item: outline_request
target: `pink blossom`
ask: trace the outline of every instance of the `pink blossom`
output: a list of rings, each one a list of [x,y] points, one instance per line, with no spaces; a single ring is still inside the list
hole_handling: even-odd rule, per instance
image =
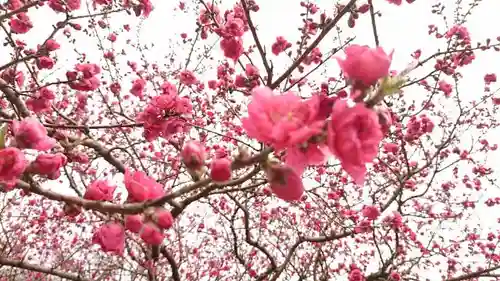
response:
[[[227,181],[231,179],[232,172],[231,169],[231,160],[227,158],[219,158],[213,160],[210,167],[210,176],[213,181],[219,183]]]
[[[60,48],[60,44],[55,41],[54,39],[51,39],[47,40],[44,46],[47,51],[51,52],[59,49]]]
[[[69,11],[73,11],[79,9],[81,5],[81,1],[79,0],[70,0],[66,1],[60,0],[49,0],[49,7],[53,9],[54,11],[63,13]]]
[[[125,243],[125,232],[123,226],[120,224],[111,222],[102,226],[95,231],[92,238],[92,243],[99,244],[104,252],[112,252],[116,253],[120,255],[123,254]]]
[[[365,279],[364,275],[363,274],[358,268],[354,268],[349,274],[348,279],[348,281],[364,281]]]
[[[23,148],[34,149],[42,151],[48,150],[52,148],[56,145],[56,140],[52,138],[47,136],[47,131],[45,127],[35,118],[30,117],[24,119],[21,121],[13,120],[12,126],[13,134],[15,138],[17,147],[23,149]]]
[[[132,87],[129,92],[135,96],[142,98],[143,96],[143,92],[145,88],[146,84],[146,81],[142,79],[135,79],[133,83]]]
[[[287,41],[283,36],[278,36],[276,39],[275,43],[272,44],[272,53],[277,56],[278,55],[283,52],[287,49],[293,46],[292,45],[292,44]]]
[[[197,80],[195,76],[192,71],[187,70],[183,70],[179,75],[180,82],[187,86],[193,85],[193,84],[197,83]]]
[[[225,38],[221,40],[220,44],[221,48],[223,51],[224,56],[235,61],[237,61],[239,57],[243,54],[244,50],[243,43],[242,39],[239,37],[232,37],[230,38]]]
[[[36,62],[39,69],[52,69],[55,63],[51,58],[46,56],[41,56],[43,57],[38,58]]]
[[[365,217],[369,220],[376,220],[380,214],[380,213],[379,209],[375,206],[365,206],[362,211],[363,216]]]
[[[116,188],[116,186],[112,185],[111,185],[105,180],[95,180],[88,186],[84,195],[84,199],[90,200],[103,201],[112,201],[113,199],[113,195]]]
[[[176,91],[170,87],[168,87],[162,90],[165,92],[161,95],[153,97],[144,110],[138,114],[137,119],[140,122],[144,124],[144,136],[146,140],[151,141],[159,137],[169,138],[177,133],[186,132],[189,128],[184,119],[192,114],[192,105],[190,100],[186,97],[179,97]]]
[[[123,4],[124,8],[129,8],[131,7],[134,11],[135,14],[138,18],[141,14],[145,16],[143,17],[148,17],[152,11],[153,9],[152,3],[148,0],[140,0],[138,4],[134,1],[127,0],[123,0]]]
[[[248,117],[242,119],[242,124],[249,137],[254,138],[262,142],[269,144],[278,150],[305,143],[313,136],[321,133],[324,122],[316,119],[319,107],[319,101],[318,96],[314,96],[310,99],[305,101],[301,98],[293,93],[289,92],[279,95],[275,94],[270,88],[264,87],[254,88],[252,95],[252,100],[248,107]]]
[[[279,198],[286,201],[293,201],[300,200],[304,192],[304,188],[302,180],[299,174],[298,174],[290,167],[284,164],[278,163],[273,163],[266,169],[266,173],[270,186],[270,187],[274,194]]]
[[[0,150],[0,182],[6,185],[10,188],[16,184],[16,180],[20,177],[25,170],[28,164],[26,159],[22,151],[17,148],[13,147],[9,147]]]
[[[60,177],[60,168],[67,164],[67,159],[65,155],[61,153],[55,154],[42,154],[38,155],[35,161],[31,163],[30,171],[39,174],[47,176],[49,179],[54,180]]]
[[[159,198],[163,196],[164,194],[163,186],[157,182],[152,178],[146,175],[144,172],[140,171],[130,172],[128,169],[125,173],[124,182],[126,188],[128,192],[128,202],[141,202],[149,200],[154,200]]]
[[[497,77],[495,73],[488,73],[490,74],[485,74],[484,79],[485,84],[487,84],[488,85],[497,81]]]
[[[244,35],[245,29],[245,22],[242,20],[231,15],[229,15],[226,23],[224,27],[224,31],[228,36],[229,37],[234,36],[239,37]]]
[[[363,185],[366,171],[365,164],[372,161],[376,156],[378,152],[378,146],[383,137],[377,114],[373,111],[367,108],[363,103],[359,103],[352,107],[349,107],[346,100],[338,100],[334,105],[328,130],[328,144],[331,151],[340,161],[342,166],[351,176],[358,185]]]
[[[6,81],[6,83],[14,85],[15,84],[20,87],[21,87],[24,82],[24,74],[20,71],[16,71],[16,69],[11,67],[12,68],[8,68],[0,74],[0,78]]]
[[[287,148],[285,156],[285,162],[288,166],[292,168],[300,175],[308,165],[320,165],[324,163],[327,159],[330,154],[326,145],[322,144],[309,143],[305,143],[305,144],[293,147]]]
[[[33,26],[33,25],[30,19],[26,13],[23,12],[19,13],[14,17],[11,17],[9,24],[12,32],[14,33],[21,34],[27,33]]]
[[[400,6],[402,4],[402,0],[385,0],[388,2],[392,4],[394,4],[398,6]]]
[[[75,71],[68,71],[66,74],[67,79],[69,80],[69,85],[72,89],[80,91],[92,91],[97,89],[100,85],[100,79],[95,76],[101,72],[100,67],[95,64],[77,64],[75,67]]]
[[[445,96],[449,97],[451,94],[453,90],[453,86],[445,81],[444,80],[440,80],[438,84],[439,90],[443,92],[445,95]]]
[[[145,223],[143,227],[140,234],[141,239],[147,244],[152,245],[161,245],[165,237],[161,230],[155,225],[151,223]]]
[[[29,98],[26,100],[26,104],[27,108],[35,112],[36,113],[46,112],[50,112],[52,111],[51,104],[54,99],[55,99],[55,95],[53,91],[46,87],[44,87],[41,89]]]
[[[389,68],[391,64],[393,51],[390,55],[386,54],[382,48],[378,47],[374,49],[368,47],[368,46],[352,45],[346,48],[346,58],[344,59],[336,58],[345,76],[352,80],[361,82],[366,86],[370,86],[377,82],[381,78],[387,76],[389,73]]]
[[[162,208],[158,208],[155,212],[153,216],[153,218],[155,222],[160,229],[168,229],[173,226],[174,220],[174,219],[170,211],[167,210]]]
[[[129,215],[125,217],[125,228],[130,231],[134,233],[140,233],[144,223],[144,220],[143,215],[139,214],[135,215]]]
[[[205,149],[200,142],[193,140],[189,140],[184,146],[180,154],[183,162],[187,168],[194,170],[200,169],[204,164],[206,157],[205,153]]]

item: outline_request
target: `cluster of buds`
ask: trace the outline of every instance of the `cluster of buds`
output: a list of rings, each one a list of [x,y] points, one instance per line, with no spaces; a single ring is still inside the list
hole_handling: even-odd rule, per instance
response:
[[[163,242],[164,238],[163,231],[172,227],[174,219],[171,213],[167,210],[163,208],[155,208],[148,208],[143,214],[139,214],[126,216],[125,221],[125,228],[131,232],[139,234],[141,238],[146,244],[153,245],[159,245]]]

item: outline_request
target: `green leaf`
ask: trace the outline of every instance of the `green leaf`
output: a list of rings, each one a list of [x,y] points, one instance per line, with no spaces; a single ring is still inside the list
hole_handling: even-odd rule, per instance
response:
[[[397,76],[395,77],[385,77],[382,82],[381,85],[382,90],[385,96],[389,96],[393,94],[398,93],[401,87],[405,84],[406,80],[404,77]]]
[[[3,124],[0,128],[0,149],[6,148],[5,147],[7,131],[8,127],[7,124]]]

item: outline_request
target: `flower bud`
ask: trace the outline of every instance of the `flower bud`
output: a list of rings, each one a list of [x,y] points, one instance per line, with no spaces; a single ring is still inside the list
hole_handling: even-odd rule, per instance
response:
[[[215,182],[223,182],[227,181],[231,179],[231,162],[232,161],[227,158],[221,158],[217,159],[214,159],[211,164],[211,168],[210,175],[211,179]]]
[[[275,161],[271,161],[267,164],[266,171],[271,190],[277,197],[286,201],[293,201],[300,200],[304,192],[304,188],[301,177],[290,167],[288,165]]]
[[[158,208],[154,214],[153,219],[157,225],[160,229],[166,229],[171,228],[174,222],[174,219],[170,211],[160,208]]]
[[[197,170],[201,168],[204,164],[206,156],[204,147],[201,143],[197,141],[192,140],[187,142],[186,143],[181,152],[181,157],[183,162],[188,169]]]

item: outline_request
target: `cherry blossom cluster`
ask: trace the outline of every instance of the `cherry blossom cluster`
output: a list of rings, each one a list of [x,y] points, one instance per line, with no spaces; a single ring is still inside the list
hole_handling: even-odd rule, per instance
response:
[[[339,159],[345,171],[350,174],[358,185],[363,185],[366,171],[366,164],[371,162],[377,155],[380,143],[384,135],[384,126],[390,126],[391,118],[387,111],[369,107],[366,102],[383,99],[384,89],[379,89],[375,94],[371,94],[373,87],[388,77],[392,54],[386,54],[381,47],[373,49],[366,46],[352,45],[346,49],[346,59],[337,59],[340,66],[352,86],[350,95],[345,98],[317,95],[304,99],[293,92],[278,93],[267,87],[255,87],[252,91],[252,99],[248,107],[248,117],[242,118],[242,125],[248,136],[273,148],[275,153],[283,156],[284,163],[272,156],[260,164],[266,173],[271,190],[281,199],[289,201],[300,199],[304,191],[301,176],[306,166],[323,164],[331,154]],[[205,149],[199,142],[191,141],[185,145],[181,154],[184,163],[194,178],[200,178],[204,173]],[[210,178],[218,183],[231,180],[231,160],[225,156],[213,158],[210,167]]]
[[[126,230],[136,234],[148,245],[160,245],[165,237],[164,230],[171,228],[174,222],[171,212],[161,207],[151,207],[141,214],[127,215],[124,221],[111,221],[98,228],[94,233],[93,242],[99,244],[103,251],[123,254],[126,238]],[[125,173],[124,184],[128,193],[127,202],[134,203],[144,202],[161,198],[165,193],[162,185],[141,171],[134,172],[127,170]],[[116,186],[110,184],[104,180],[95,180],[87,189],[84,198],[89,200],[108,201],[112,201]]]

